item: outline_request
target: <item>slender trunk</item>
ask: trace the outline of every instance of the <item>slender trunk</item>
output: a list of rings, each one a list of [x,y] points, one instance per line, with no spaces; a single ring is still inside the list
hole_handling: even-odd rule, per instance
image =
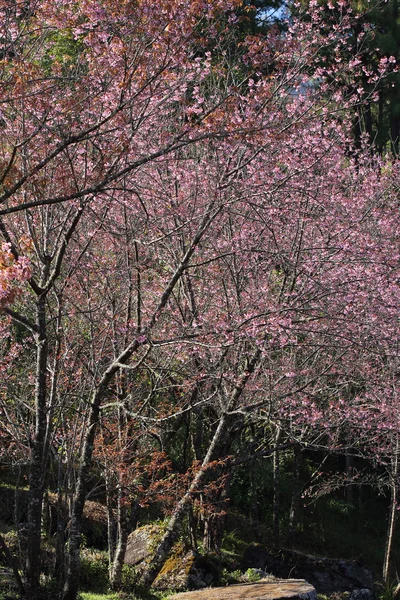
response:
[[[79,588],[81,532],[82,517],[86,496],[86,482],[88,481],[94,444],[95,435],[100,411],[100,394],[98,390],[97,393],[93,399],[91,405],[86,433],[81,456],[81,462],[76,485],[76,489],[73,500],[69,530],[69,539],[67,561],[65,572],[65,581],[63,595],[64,600],[76,600]]]
[[[153,558],[142,575],[141,582],[145,587],[150,587],[156,578],[162,567],[171,549],[179,534],[183,519],[191,501],[194,493],[197,491],[203,480],[216,447],[222,440],[226,430],[226,416],[222,415],[206,455],[199,470],[195,476],[188,490],[176,506],[166,531],[161,541],[156,550]]]
[[[379,90],[378,111],[378,151],[380,155],[382,155],[386,144],[387,138],[384,132],[384,105],[383,94],[382,90]]]
[[[399,447],[399,440],[397,435],[396,442],[396,447],[395,454],[392,461],[392,468],[390,476],[391,484],[391,500],[390,505],[388,526],[385,547],[385,552],[383,566],[383,571],[382,575],[384,583],[388,586],[390,575],[390,568],[393,545],[393,540],[395,531],[397,516],[397,507],[398,485],[399,459],[398,455]]]
[[[41,547],[41,536],[42,506],[48,460],[44,453],[47,422],[46,408],[48,345],[46,333],[45,302],[45,295],[38,297],[37,306],[37,324],[38,332],[36,336],[37,359],[36,366],[35,413],[35,431],[31,441],[31,450],[29,480],[28,527],[25,568],[26,572],[26,596],[31,600],[40,597]]]
[[[114,516],[113,502],[112,497],[112,485],[110,481],[110,475],[106,474],[105,480],[106,490],[107,519],[107,530],[108,548],[109,570],[109,576],[111,581],[112,571],[112,567],[114,560],[117,537],[116,524]]]
[[[275,437],[275,446],[276,448],[273,454],[273,525],[274,543],[279,547],[280,541],[280,453],[277,448],[279,444],[281,432],[279,424],[276,428]]]
[[[122,498],[121,487],[118,491],[117,510],[117,522],[116,527],[117,527],[115,543],[113,551],[113,558],[110,570],[110,580],[111,588],[115,591],[120,590],[122,583],[122,567],[125,554],[128,535],[128,523],[129,523],[127,507]]]
[[[189,507],[189,511],[188,526],[189,530],[190,550],[197,550],[198,546],[198,542],[197,531],[199,522],[198,518],[195,514],[192,506]]]
[[[65,532],[65,512],[66,508],[63,499],[63,472],[61,459],[59,457],[58,462],[58,471],[57,494],[57,514],[56,519],[57,523],[56,528],[56,542],[55,553],[54,576],[57,582],[63,582],[64,554]]]
[[[50,506],[48,490],[46,489],[43,496],[42,511],[42,528],[45,535],[47,539],[51,539],[52,523],[52,519],[51,506]]]
[[[295,445],[293,449],[293,468],[292,487],[291,502],[289,516],[289,525],[288,540],[292,540],[295,533],[299,518],[301,494],[300,469],[301,459],[301,446]]]
[[[354,457],[350,454],[346,453],[345,459],[346,461],[346,476],[349,481],[352,482],[354,474]],[[348,483],[346,487],[346,501],[353,505],[354,503],[354,486],[352,483]]]
[[[391,499],[389,515],[389,520],[388,524],[386,541],[385,546],[385,551],[383,567],[383,580],[385,584],[389,584],[389,572],[392,552],[394,532],[395,532],[397,505],[397,486],[394,484],[392,484],[391,489]]]
[[[131,530],[135,529],[138,521],[139,505],[137,502],[133,502],[130,509],[131,513],[129,517],[129,510],[125,503],[120,489],[118,501],[118,518],[117,545],[115,551],[110,580],[111,588],[115,591],[121,590],[122,584],[122,574],[126,551],[129,534]]]

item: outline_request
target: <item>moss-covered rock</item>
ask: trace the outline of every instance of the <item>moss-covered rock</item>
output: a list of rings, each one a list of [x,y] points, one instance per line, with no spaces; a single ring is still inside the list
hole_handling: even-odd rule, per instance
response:
[[[163,529],[162,525],[158,524],[149,524],[138,528],[129,535],[125,557],[125,564],[131,565],[133,566],[138,565],[146,559],[150,557],[157,542],[161,537]]]
[[[219,584],[221,569],[218,558],[212,555],[202,555],[193,551],[183,554],[176,550],[165,563],[163,568],[153,584],[154,588],[163,590],[167,589],[184,590],[184,589],[195,590]]]

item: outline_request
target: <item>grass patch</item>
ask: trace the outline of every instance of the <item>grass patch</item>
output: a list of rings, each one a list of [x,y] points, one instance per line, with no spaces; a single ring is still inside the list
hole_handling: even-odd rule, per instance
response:
[[[83,592],[78,596],[82,600],[122,600],[122,596],[118,594],[114,593],[109,593],[103,594],[88,592]],[[133,597],[132,600],[136,600]]]

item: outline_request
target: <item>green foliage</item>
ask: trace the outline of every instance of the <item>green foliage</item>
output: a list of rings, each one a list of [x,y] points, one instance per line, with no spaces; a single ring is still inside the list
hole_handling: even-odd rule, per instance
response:
[[[225,567],[222,571],[221,578],[221,585],[224,586],[238,583],[239,582],[242,575],[242,573],[239,569],[233,570],[235,571],[230,571],[226,568]]]
[[[386,533],[386,523],[382,516],[387,514],[387,506],[384,498],[369,497],[365,492],[365,499],[354,506],[340,497],[340,491],[335,494],[320,498],[313,504],[305,507],[302,525],[296,539],[296,545],[298,549],[311,554],[336,557],[341,557],[347,559],[358,558],[374,569],[376,573],[380,573],[383,559],[384,542]]]
[[[385,584],[379,583],[375,584],[374,597],[380,600],[398,600],[400,588],[400,584],[397,575],[394,581],[389,581]]]
[[[81,588],[86,591],[92,590],[98,592],[104,592],[107,590],[109,582],[108,567],[108,557],[106,552],[85,549],[82,551],[81,566]]]
[[[233,554],[239,555],[242,551],[246,545],[246,542],[244,541],[240,532],[237,528],[232,530],[225,531],[222,544],[224,551]]]
[[[257,518],[267,518],[272,504],[272,465],[270,461],[262,461],[256,460],[249,465],[239,469],[234,473],[231,486],[231,497],[238,508],[250,517],[257,511]]]
[[[125,591],[133,591],[138,578],[138,573],[136,569],[132,565],[124,564],[122,571],[122,589]]]
[[[327,510],[331,511],[334,514],[338,514],[344,517],[349,517],[355,510],[355,506],[349,502],[339,498],[332,497],[327,499],[326,506],[327,504]]]
[[[45,55],[43,59],[41,65],[46,73],[49,75],[54,67],[61,68],[62,75],[66,77],[73,74],[75,75],[79,64],[79,60],[83,51],[83,45],[81,41],[74,38],[72,32],[66,31],[56,31],[49,34],[48,41],[48,47]]]
[[[247,582],[257,582],[261,580],[261,575],[260,570],[252,568],[248,568],[244,575]]]
[[[228,585],[236,584],[240,582],[252,583],[260,581],[262,577],[261,573],[258,569],[250,568],[244,572],[238,569],[231,571],[227,568],[223,568],[221,575],[221,586]]]
[[[15,556],[19,557],[19,545],[17,532],[13,530],[6,532],[2,534],[4,540],[10,552]],[[0,553],[0,565],[4,564],[8,566],[8,564],[4,562],[4,558],[2,553]]]
[[[113,593],[107,593],[103,594],[88,592],[82,592],[79,597],[79,600],[122,600],[122,595]],[[131,600],[135,600],[131,595]]]

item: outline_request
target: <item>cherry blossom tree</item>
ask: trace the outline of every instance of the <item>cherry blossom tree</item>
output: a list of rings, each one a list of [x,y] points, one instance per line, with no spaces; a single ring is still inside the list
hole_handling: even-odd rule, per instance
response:
[[[199,407],[210,407],[216,418],[210,441],[190,484],[172,514],[168,529],[143,579],[150,586],[167,555],[194,494],[198,492],[233,418],[269,419],[271,423],[306,419],[310,427],[322,422],[325,406],[352,377],[346,363],[360,359],[360,348],[372,347],[377,327],[387,339],[396,334],[392,321],[398,290],[395,276],[399,257],[389,258],[396,226],[388,207],[396,179],[396,166],[376,164],[361,152],[354,159],[349,135],[352,107],[362,100],[362,90],[350,95],[347,88],[335,87],[335,77],[350,77],[359,64],[323,63],[323,48],[339,56],[349,27],[346,12],[329,35],[317,5],[311,7],[309,20],[294,23],[285,36],[278,31],[241,40],[235,63],[224,49],[233,43],[238,3],[230,0],[147,2],[81,0],[72,3],[38,0],[28,5],[1,3],[2,83],[0,231],[4,241],[0,258],[1,306],[6,320],[26,330],[26,391],[29,414],[25,444],[29,449],[29,513],[24,574],[27,597],[40,598],[41,514],[52,455],[59,465],[67,454],[75,464],[69,496],[68,549],[60,587],[63,600],[77,599],[82,515],[93,463],[93,454],[103,412],[119,408],[142,423],[159,422]],[[6,387],[2,410],[10,414]],[[209,39],[218,39],[218,47],[209,49]],[[152,383],[143,384],[143,372]]]

